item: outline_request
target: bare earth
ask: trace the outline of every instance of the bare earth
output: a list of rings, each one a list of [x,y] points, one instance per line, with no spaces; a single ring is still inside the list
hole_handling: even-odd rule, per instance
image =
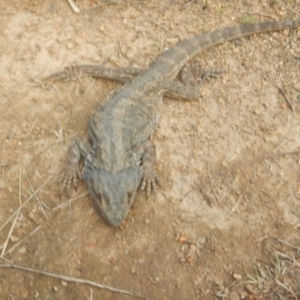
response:
[[[58,198],[57,174],[63,165],[70,140],[75,134],[85,134],[90,114],[109,92],[118,87],[116,83],[84,77],[76,81],[42,85],[40,79],[69,65],[84,63],[106,64],[111,67],[146,67],[161,51],[194,34],[244,22],[300,18],[300,1],[186,1],[76,1],[81,13],[75,14],[67,1],[50,0],[40,1],[2,0],[0,4],[0,53],[1,61],[0,84],[1,101],[0,112],[0,227],[1,263],[6,259],[14,264],[62,275],[89,280],[123,290],[134,291],[148,299],[300,299],[300,117],[300,29],[253,36],[222,45],[206,52],[195,58],[206,69],[223,69],[225,73],[204,83],[199,101],[188,102],[165,98],[160,124],[153,138],[158,156],[158,170],[163,187],[148,199],[142,192],[137,196],[133,209],[121,229],[111,228],[97,213],[89,196],[81,197],[63,207],[57,207],[68,200],[65,196]],[[4,267],[0,271],[0,299],[130,299],[134,297],[83,284]],[[73,197],[88,193],[86,185],[81,181]],[[31,196],[17,216],[15,211]],[[51,178],[35,196],[34,191]],[[285,97],[279,92],[278,87],[285,91]]]

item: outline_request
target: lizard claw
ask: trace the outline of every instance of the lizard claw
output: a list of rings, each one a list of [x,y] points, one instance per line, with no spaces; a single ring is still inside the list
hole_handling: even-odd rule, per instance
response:
[[[59,192],[60,196],[65,191],[68,197],[70,196],[71,185],[74,185],[72,186],[77,187],[77,178],[82,179],[82,175],[79,169],[78,165],[66,164],[63,169],[62,173],[59,178],[58,181],[61,184]]]
[[[152,190],[155,194],[157,190],[157,187],[161,187],[160,181],[155,171],[153,171],[149,174],[144,174],[143,179],[141,185],[141,190],[146,190],[146,194],[148,198],[149,197]]]
[[[152,189],[156,194],[157,186],[161,187],[160,182],[155,169],[155,164],[156,160],[155,149],[153,145],[149,140],[145,145],[145,151],[142,159],[143,171],[143,178],[141,184],[141,190],[145,190],[146,188],[146,194],[148,198],[149,196]]]

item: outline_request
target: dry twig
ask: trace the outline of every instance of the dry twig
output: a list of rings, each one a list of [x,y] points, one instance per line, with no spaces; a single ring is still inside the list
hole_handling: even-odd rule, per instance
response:
[[[101,289],[105,289],[110,291],[112,292],[119,293],[139,298],[144,299],[149,299],[149,298],[142,296],[135,292],[132,292],[115,288],[110,286],[99,284],[95,282],[89,280],[72,277],[64,275],[57,274],[45,271],[43,271],[22,266],[13,264],[7,260],[2,258],[3,262],[0,266],[1,267],[11,268],[21,270],[28,272],[34,273],[51,277],[70,282],[85,284]]]
[[[48,218],[48,216],[46,214],[40,201],[39,198],[35,192],[30,182],[29,181],[28,176],[27,178],[26,173],[25,175],[26,179],[30,187],[31,191],[34,195],[39,205],[41,211],[47,220]]]
[[[236,203],[235,204],[227,213],[225,217],[226,220],[230,214],[234,212],[239,205],[245,193],[245,191],[243,191],[240,196]]]
[[[299,247],[295,245],[293,245],[281,239],[278,239],[279,242],[286,245],[290,246],[292,248],[296,249],[298,252],[300,249],[300,247]]]
[[[282,88],[278,86],[278,90],[283,97],[286,102],[288,106],[291,110],[292,111],[294,111],[294,109],[286,94],[284,86],[282,86]]]
[[[6,251],[6,248],[8,244],[9,240],[11,236],[17,220],[22,206],[21,203],[21,187],[22,183],[21,172],[21,168],[19,171],[19,207],[17,211],[16,210],[16,215],[13,223],[10,229],[5,242],[2,249],[1,256],[2,257],[3,257]]]
[[[26,200],[11,216],[4,222],[0,228],[0,231],[4,228],[17,213],[20,209],[21,209],[33,198],[34,198],[37,193],[53,179],[56,174],[54,174],[54,175],[47,179],[34,193],[29,196]]]
[[[74,0],[67,0],[71,7],[75,13],[79,13],[81,11],[79,9],[73,1]]]
[[[42,226],[39,226],[37,227],[26,236],[15,244],[8,250],[5,252],[4,252],[3,256],[5,256],[5,255],[10,253],[14,251],[20,244],[24,242],[24,240],[25,240],[37,232],[41,227]]]
[[[60,204],[53,208],[53,211],[58,210],[56,209],[62,208],[69,205],[74,201],[78,199],[82,198],[90,194],[88,193],[90,192],[85,192],[87,193],[84,193],[76,197],[70,199]]]

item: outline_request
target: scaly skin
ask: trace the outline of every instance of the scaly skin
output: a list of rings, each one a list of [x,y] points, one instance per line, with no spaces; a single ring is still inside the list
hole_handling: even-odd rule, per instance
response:
[[[98,211],[110,225],[118,226],[124,221],[132,206],[138,187],[146,188],[148,195],[152,189],[156,189],[157,175],[154,168],[155,156],[153,145],[149,142],[149,138],[156,128],[159,120],[163,95],[166,94],[191,100],[199,98],[200,90],[196,84],[190,85],[172,81],[190,59],[207,49],[228,41],[252,34],[296,28],[300,26],[300,20],[295,21],[273,22],[241,25],[225,28],[208,33],[197,35],[176,45],[169,50],[163,53],[144,71],[135,68],[119,70],[108,69],[101,66],[85,65],[71,67],[46,78],[55,80],[66,79],[76,76],[81,72],[97,78],[102,77],[117,80],[126,84],[122,87],[114,91],[105,99],[104,103],[98,106],[91,116],[88,131],[88,139],[81,137],[76,137],[71,144],[68,151],[68,160],[60,179],[62,183],[62,190],[69,192],[71,184],[76,185],[77,177],[81,177],[79,169],[79,161],[83,156],[85,164],[83,172],[83,177],[87,184],[93,200]]]

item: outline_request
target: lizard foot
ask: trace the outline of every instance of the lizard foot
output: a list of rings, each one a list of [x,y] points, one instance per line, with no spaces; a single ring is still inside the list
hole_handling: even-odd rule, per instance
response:
[[[142,182],[141,187],[142,192],[146,187],[146,193],[147,197],[149,197],[152,189],[155,194],[157,190],[157,186],[161,186],[158,176],[157,177],[156,172],[152,173],[150,176],[145,174],[145,171],[144,174]]]
[[[208,70],[204,72],[200,78],[200,83],[203,83],[206,79],[213,78],[217,78],[220,74],[225,73],[225,70],[219,69],[217,70]]]
[[[199,63],[193,63],[188,65],[187,65],[181,70],[180,75],[181,79],[185,85],[192,86],[196,86],[200,85],[205,81],[208,79],[217,77],[221,74],[225,72],[224,70],[204,70]]]
[[[152,143],[151,142],[147,142],[145,151],[142,161],[143,169],[143,178],[141,184],[141,190],[146,190],[146,192],[147,198],[150,194],[152,189],[156,194],[157,186],[161,187],[160,181],[158,177],[157,173],[155,169],[156,160],[155,149]]]
[[[59,191],[60,196],[65,191],[68,197],[70,196],[71,185],[74,185],[72,186],[77,187],[77,178],[82,179],[82,176],[80,171],[78,165],[66,164],[63,169],[62,173],[57,181],[62,184],[61,185]]]
[[[144,174],[141,185],[141,190],[146,190],[146,194],[148,198],[152,190],[155,194],[157,190],[157,187],[161,187],[161,184],[158,176],[157,175],[155,170],[150,171],[152,172],[145,172],[144,170]]]

